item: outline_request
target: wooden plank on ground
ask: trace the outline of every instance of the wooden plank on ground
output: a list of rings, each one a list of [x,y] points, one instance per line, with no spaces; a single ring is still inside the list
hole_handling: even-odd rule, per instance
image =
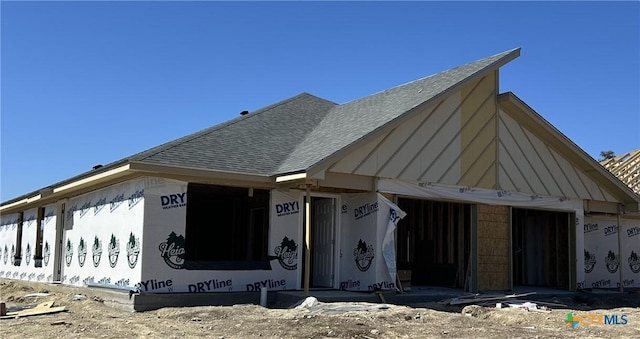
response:
[[[7,316],[1,316],[0,319],[12,319],[22,317],[47,314],[62,312],[67,310],[64,306],[57,307],[53,307],[53,303],[51,300],[50,302],[46,302],[39,304],[32,308],[19,311],[11,312],[7,312]]]
[[[530,292],[528,293],[519,294],[501,295],[496,295],[484,296],[480,295],[473,297],[459,297],[451,300],[449,303],[451,305],[472,304],[486,301],[495,301],[514,298],[517,298],[531,295],[537,292]]]

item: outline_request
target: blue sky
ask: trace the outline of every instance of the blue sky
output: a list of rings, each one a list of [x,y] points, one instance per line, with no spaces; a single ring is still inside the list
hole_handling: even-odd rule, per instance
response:
[[[598,158],[601,151],[613,150],[617,155],[640,147],[640,2],[268,2],[23,2],[1,1],[0,5],[1,25],[1,130],[0,201],[5,201],[61,181],[91,169],[95,164],[105,164],[238,116],[243,109],[251,111],[304,92],[342,103],[520,46],[521,56],[500,69],[500,90],[516,94],[592,157]]]

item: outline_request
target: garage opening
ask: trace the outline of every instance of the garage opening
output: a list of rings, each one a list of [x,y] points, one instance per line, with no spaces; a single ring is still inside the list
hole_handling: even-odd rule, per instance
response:
[[[512,208],[512,239],[513,261],[513,285],[536,286],[564,289],[569,289],[570,273],[569,252],[572,247],[570,243],[570,213],[540,210]]]
[[[438,286],[453,288],[463,288],[465,284],[465,279],[468,274],[468,262],[470,250],[471,205],[459,203],[403,198],[398,198],[398,206],[407,213],[406,217],[399,222],[397,228],[397,260],[398,270],[411,270],[411,284],[415,285]]]

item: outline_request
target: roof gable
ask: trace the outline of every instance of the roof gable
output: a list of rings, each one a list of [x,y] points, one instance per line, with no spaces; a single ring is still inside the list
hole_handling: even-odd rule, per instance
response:
[[[640,209],[640,197],[628,186],[601,165],[514,94],[508,92],[498,95],[498,103],[501,110],[505,114],[501,119],[501,133],[500,166],[504,169],[501,176],[500,188],[510,190],[522,186],[519,190],[545,195],[572,197],[588,200],[619,202],[625,204],[627,211],[636,212]],[[523,153],[528,155],[519,159],[513,156]]]
[[[358,142],[363,141],[377,131],[390,124],[406,113],[419,106],[445,95],[448,91],[481,74],[501,66],[519,55],[519,49],[513,49],[508,51],[461,66],[433,75],[334,107],[328,113],[317,127],[310,132],[303,142],[299,144],[286,160],[278,169],[278,173],[288,173],[307,170],[323,161],[340,153],[345,152],[347,147],[353,147]]]

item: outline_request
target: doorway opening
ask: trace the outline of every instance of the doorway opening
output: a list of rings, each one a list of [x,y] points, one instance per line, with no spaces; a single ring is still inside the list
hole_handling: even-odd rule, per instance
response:
[[[336,217],[335,210],[336,202],[334,198],[320,197],[311,197],[311,223],[310,227],[311,233],[311,243],[310,250],[311,254],[310,269],[310,287],[315,288],[334,288],[335,254],[335,221]]]

